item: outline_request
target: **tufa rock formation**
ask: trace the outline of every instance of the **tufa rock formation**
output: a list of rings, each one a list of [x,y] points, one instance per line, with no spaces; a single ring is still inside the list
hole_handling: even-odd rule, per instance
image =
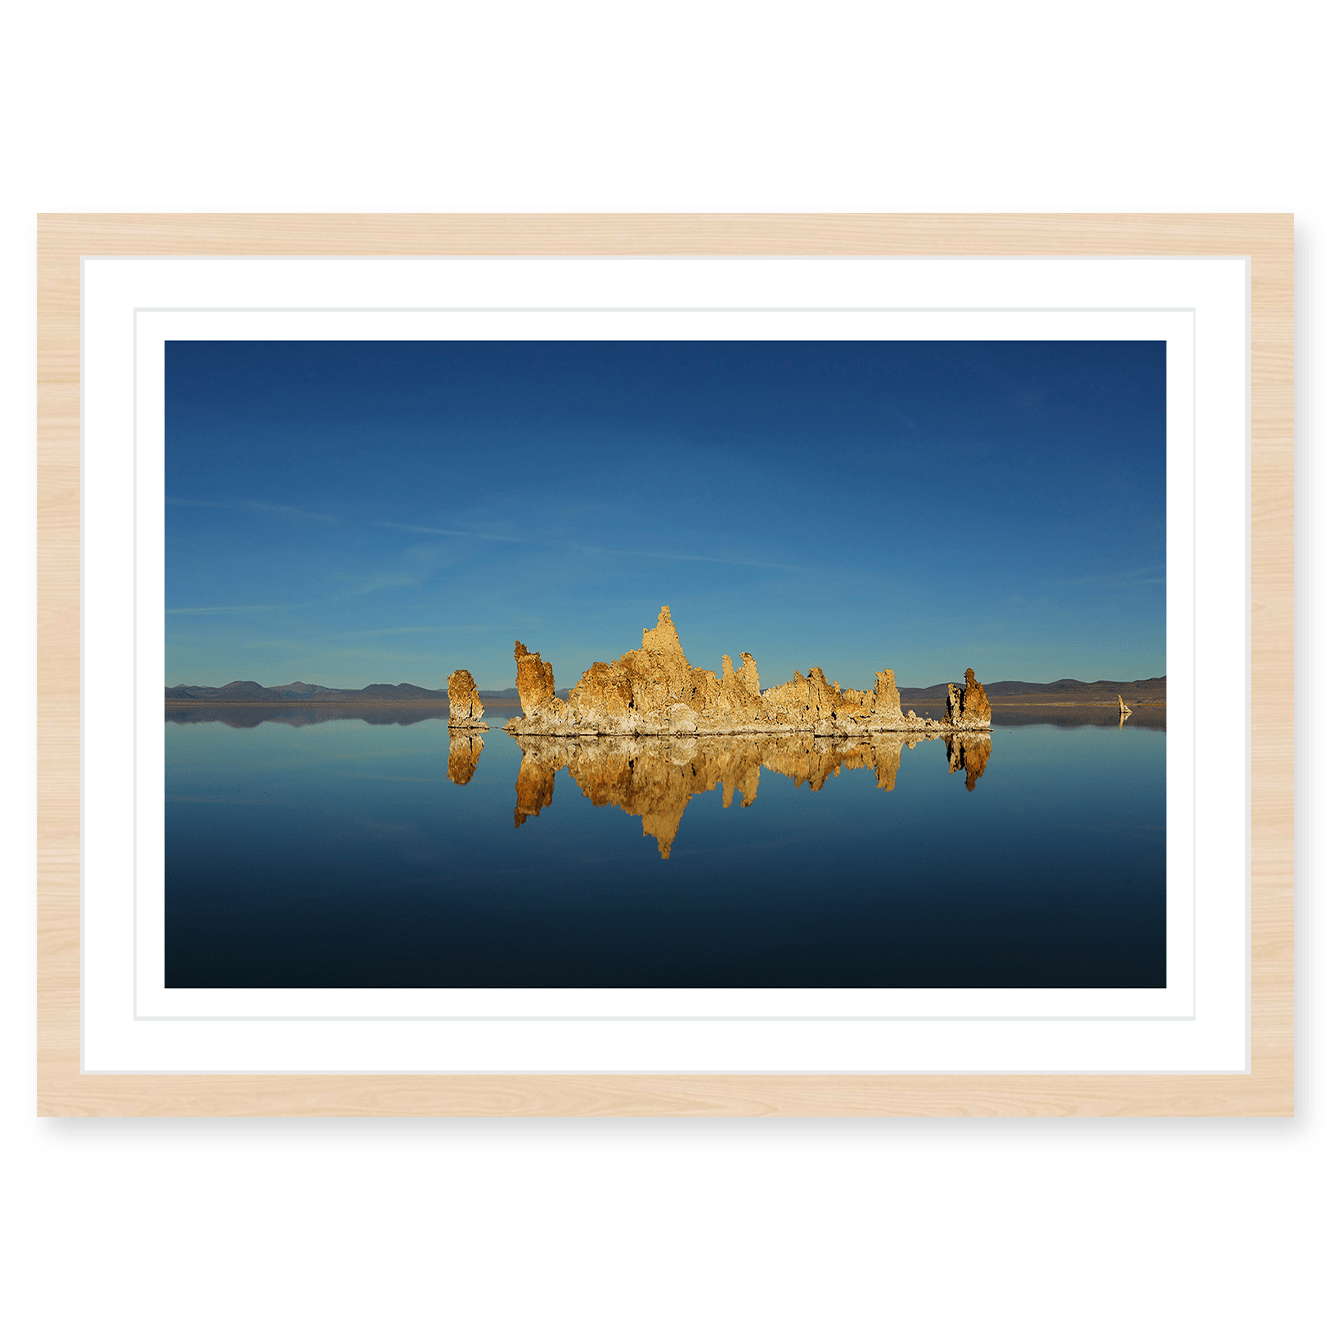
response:
[[[1133,713],[1123,700],[1119,693],[1118,699],[1120,710],[1120,717],[1124,720]]]
[[[472,676],[467,670],[461,669],[450,674],[447,683],[450,728],[470,728],[489,729],[488,725],[481,719],[484,708]]]
[[[991,708],[983,687],[976,679],[972,669],[966,669],[964,689],[949,683],[946,707],[947,725],[953,729],[987,729],[991,727]]]
[[[512,719],[505,728],[515,734],[575,735],[579,734],[636,735],[748,734],[792,732],[853,736],[892,730],[941,734],[959,730],[989,730],[991,710],[982,686],[968,669],[964,689],[952,686],[945,721],[918,718],[912,711],[903,716],[893,671],[879,670],[873,690],[842,689],[818,668],[762,692],[754,657],[742,652],[737,672],[729,655],[722,658],[722,674],[689,665],[667,606],[662,607],[656,627],[643,631],[642,647],[608,664],[598,662],[586,671],[565,702],[555,696],[552,666],[516,642],[517,686],[524,715]]]

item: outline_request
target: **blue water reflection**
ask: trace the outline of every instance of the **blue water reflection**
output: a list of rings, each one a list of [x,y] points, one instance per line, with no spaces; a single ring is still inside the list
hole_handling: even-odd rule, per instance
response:
[[[442,715],[373,724],[352,717],[279,723],[256,712],[249,720],[178,717],[166,725],[167,984],[176,987],[707,986],[711,987],[1162,986],[1165,981],[1165,732],[1139,726],[995,725],[989,752],[949,750],[944,740],[836,753],[805,738],[781,751],[730,751],[712,741],[689,751],[599,751],[589,744],[526,748],[500,730],[452,742]]]

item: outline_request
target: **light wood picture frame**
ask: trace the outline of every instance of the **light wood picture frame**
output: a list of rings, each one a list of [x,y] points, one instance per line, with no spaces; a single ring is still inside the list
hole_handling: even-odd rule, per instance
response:
[[[1294,1107],[1293,758],[1293,218],[1275,214],[1189,215],[67,215],[42,215],[38,227],[38,741],[38,1112],[42,1115],[503,1116],[1291,1115]],[[1250,1070],[1248,1074],[939,1075],[369,1074],[81,1074],[80,946],[80,610],[81,258],[111,256],[728,255],[813,256],[1247,256],[1250,263],[1250,573],[1251,577]]]

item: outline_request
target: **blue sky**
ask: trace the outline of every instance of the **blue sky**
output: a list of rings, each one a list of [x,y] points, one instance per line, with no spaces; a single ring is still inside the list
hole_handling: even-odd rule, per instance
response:
[[[1165,674],[1165,345],[1161,342],[172,342],[167,345],[167,684],[302,681],[355,688],[376,681],[442,687],[452,669],[469,668],[483,689],[512,686],[515,637],[554,663],[557,687],[571,686],[587,666],[634,648],[668,603],[690,661],[719,671],[722,653],[755,655],[764,687],[818,664],[845,686],[865,687],[886,666],[907,686],[959,679],[972,666],[981,680],[1130,679]]]

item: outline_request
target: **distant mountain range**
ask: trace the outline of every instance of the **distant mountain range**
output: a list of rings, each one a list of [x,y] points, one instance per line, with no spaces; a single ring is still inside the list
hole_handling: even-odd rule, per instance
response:
[[[331,688],[299,681],[283,685],[263,686],[254,681],[238,680],[223,686],[179,685],[164,690],[167,702],[269,702],[294,703],[426,702],[447,703],[448,691],[424,688],[410,683],[372,684],[357,690]],[[1087,683],[1073,679],[1062,679],[1049,683],[1006,681],[983,684],[989,699],[997,704],[1050,702],[1090,704],[1115,700],[1120,693],[1128,702],[1166,702],[1166,676],[1134,681],[1098,681]],[[949,684],[942,683],[923,688],[899,688],[902,705],[944,702]],[[480,690],[481,700],[517,701],[518,691],[513,687],[502,690]],[[561,688],[556,695],[566,699],[569,690]]]
[[[987,695],[994,704],[1039,701],[1074,703],[1078,702],[1091,703],[1114,700],[1120,694],[1129,702],[1166,702],[1166,675],[1148,679],[1129,681],[1113,681],[1101,680],[1089,683],[1067,678],[1048,683],[1017,681],[1002,681],[982,684]],[[899,688],[902,704],[924,702],[940,703],[946,699],[948,684],[942,683],[923,688]]]
[[[372,684],[358,690],[333,688],[299,681],[284,685],[264,686],[249,680],[237,680],[220,687],[196,685],[178,685],[164,689],[167,702],[196,701],[213,703],[224,702],[337,703],[383,702],[435,702],[446,705],[448,698],[447,690],[428,689],[410,683],[388,684]],[[518,700],[518,690],[513,687],[502,690],[478,690],[482,700]],[[561,690],[558,695],[565,698],[568,690]]]
[[[247,702],[262,701],[363,701],[374,700],[393,701],[414,700],[447,702],[447,690],[433,690],[406,683],[396,685],[373,684],[358,690],[335,689],[299,681],[288,684],[265,687],[252,680],[237,680],[220,687],[193,685],[179,685],[165,689],[166,700],[194,700]]]

